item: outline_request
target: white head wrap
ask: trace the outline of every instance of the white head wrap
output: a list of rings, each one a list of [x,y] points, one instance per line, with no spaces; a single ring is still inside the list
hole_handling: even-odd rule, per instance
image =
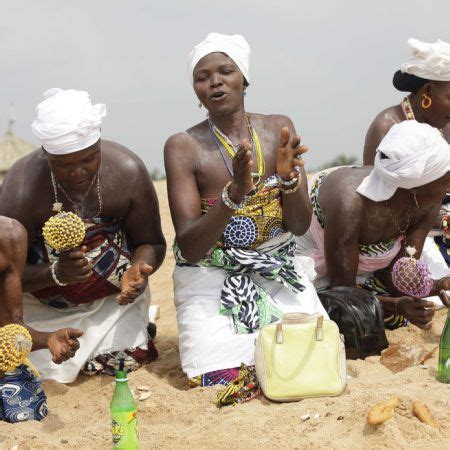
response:
[[[245,38],[241,35],[227,35],[216,33],[209,33],[205,40],[196,45],[189,54],[188,59],[188,75],[191,82],[193,85],[193,71],[198,62],[205,56],[211,53],[218,52],[224,53],[232,59],[240,70],[248,83],[250,82],[249,75],[249,67],[250,47]]]
[[[45,100],[36,106],[36,117],[31,126],[33,132],[39,139],[44,149],[49,153],[56,155],[62,155],[72,153],[86,148],[97,142],[100,137],[100,130],[102,119],[106,114],[106,106],[102,104],[92,105],[88,92],[73,90],[64,90],[57,88],[52,88],[43,93]]]
[[[382,201],[391,198],[398,188],[409,189],[427,184],[445,175],[450,169],[450,146],[441,135],[439,130],[427,124],[418,122],[414,120],[407,120],[392,126],[377,148],[373,170],[361,183],[357,189],[358,193],[374,201]],[[388,158],[381,158],[381,152]]]
[[[440,40],[434,43],[428,43],[422,42],[416,39],[410,38],[407,42],[409,51],[408,60],[401,66],[401,71],[424,79],[438,81],[450,81],[450,44]]]

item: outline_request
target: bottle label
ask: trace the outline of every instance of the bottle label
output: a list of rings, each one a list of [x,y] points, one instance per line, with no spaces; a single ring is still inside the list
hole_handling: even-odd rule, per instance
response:
[[[135,410],[130,412],[124,412],[112,413],[112,430],[113,448],[118,449],[139,449],[139,442],[137,420],[137,414]]]

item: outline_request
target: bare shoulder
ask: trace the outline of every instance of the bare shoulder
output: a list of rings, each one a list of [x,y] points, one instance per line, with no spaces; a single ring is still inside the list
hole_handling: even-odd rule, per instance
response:
[[[384,137],[393,125],[401,122],[405,120],[403,112],[399,104],[385,109],[378,114],[370,125],[366,135],[363,154],[363,160],[365,165],[373,164],[375,157],[376,149]]]
[[[35,201],[35,197],[32,194],[36,192],[48,177],[48,165],[41,148],[39,148],[18,160],[11,168],[8,172],[5,178],[2,186],[1,195],[2,203],[12,200],[16,203],[20,203],[26,205],[30,202]]]
[[[164,154],[166,169],[169,177],[171,169],[182,169],[195,171],[196,161],[197,158],[201,158],[201,152],[202,146],[207,144],[207,139],[210,138],[204,121],[190,128],[186,131],[177,133],[169,137],[164,148]]]
[[[386,134],[389,130],[394,124],[399,123],[405,120],[403,113],[399,105],[395,105],[387,108],[382,111],[375,117],[370,126],[368,133],[373,132],[381,133]]]
[[[14,180],[16,181],[24,175],[26,175],[29,180],[32,180],[41,177],[47,165],[42,149],[39,148],[21,158],[15,162],[6,175],[5,180]]]
[[[196,145],[196,139],[195,137],[197,133],[195,129],[197,127],[193,127],[185,132],[181,132],[171,135],[166,141],[164,149],[165,153],[170,152],[177,152],[185,150],[187,148],[191,148]]]
[[[143,171],[147,171],[145,164],[138,155],[126,147],[116,142],[102,139],[102,159],[108,166],[108,171],[113,173],[118,171],[121,176],[127,176],[140,175]]]
[[[7,248],[12,250],[18,247],[22,246],[26,247],[27,232],[21,223],[14,219],[3,216],[0,216],[0,247],[4,252]]]
[[[280,114],[271,114],[267,115],[263,114],[251,113],[251,117],[253,121],[258,122],[264,125],[278,131],[281,128],[286,126],[293,129],[293,122],[288,116]]]

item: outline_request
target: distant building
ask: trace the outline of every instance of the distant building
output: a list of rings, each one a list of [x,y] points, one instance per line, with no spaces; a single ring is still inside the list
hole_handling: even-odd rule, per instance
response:
[[[37,146],[23,140],[14,135],[12,128],[14,123],[14,119],[10,119],[5,133],[3,137],[0,141],[0,184],[2,183],[6,174],[15,162],[22,157],[34,150]]]

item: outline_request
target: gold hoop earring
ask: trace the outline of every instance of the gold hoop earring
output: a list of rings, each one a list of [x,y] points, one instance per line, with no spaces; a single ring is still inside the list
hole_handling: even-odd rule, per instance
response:
[[[423,94],[423,98],[421,104],[421,105],[423,109],[427,109],[431,106],[432,102],[432,100],[427,94]]]

